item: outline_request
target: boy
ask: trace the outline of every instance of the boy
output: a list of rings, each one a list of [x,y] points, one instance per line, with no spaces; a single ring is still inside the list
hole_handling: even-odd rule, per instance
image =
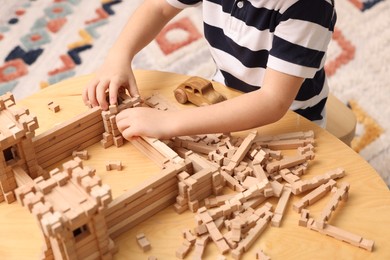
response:
[[[209,44],[211,53],[218,69],[214,79],[246,93],[235,98],[209,106],[193,108],[177,111],[160,111],[143,107],[127,109],[118,114],[116,118],[118,127],[124,137],[129,140],[132,136],[146,136],[165,139],[176,136],[240,131],[272,123],[283,117],[287,110],[291,109],[324,127],[325,121],[325,106],[328,90],[324,68],[327,47],[330,41],[336,20],[333,0],[174,0],[146,0],[132,16],[114,45],[110,50],[104,63],[83,92],[84,103],[108,109],[108,105],[105,99],[105,93],[108,88],[110,104],[115,104],[118,90],[126,88],[131,96],[139,94],[134,76],[131,69],[131,61],[135,54],[152,41],[165,24],[184,8],[203,3],[204,35]]]

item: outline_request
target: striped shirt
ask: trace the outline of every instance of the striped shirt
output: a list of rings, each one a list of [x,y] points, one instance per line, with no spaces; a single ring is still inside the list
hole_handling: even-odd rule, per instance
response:
[[[203,3],[204,35],[209,45],[212,56],[218,69],[214,79],[230,87],[246,92],[254,91],[261,87],[264,77],[266,67],[305,79],[290,109],[324,127],[325,121],[325,105],[329,90],[324,69],[327,48],[333,33],[336,17],[333,0],[179,0],[165,0],[173,6],[181,9]]]

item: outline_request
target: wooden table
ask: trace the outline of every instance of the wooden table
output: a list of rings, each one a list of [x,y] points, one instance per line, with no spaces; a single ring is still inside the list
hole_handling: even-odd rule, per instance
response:
[[[310,164],[308,172],[303,178],[309,178],[343,166],[347,175],[341,180],[351,184],[348,202],[340,205],[330,219],[331,224],[371,240],[375,241],[374,251],[370,252],[326,236],[297,225],[300,215],[292,210],[292,203],[300,196],[296,196],[290,201],[280,228],[268,227],[249,252],[245,253],[243,259],[254,259],[255,251],[261,248],[273,259],[390,259],[390,192],[384,182],[371,166],[346,145],[327,132],[293,112],[289,112],[280,122],[258,129],[258,134],[271,135],[290,132],[314,130],[316,140],[316,159]],[[175,253],[183,241],[181,234],[182,228],[193,228],[195,224],[193,212],[186,212],[180,215],[176,214],[172,207],[168,207],[120,236],[114,241],[119,248],[119,252],[115,255],[115,259],[147,259],[147,256],[153,255],[160,259],[175,259]],[[83,164],[95,167],[103,182],[111,186],[114,198],[160,171],[158,167],[129,143],[119,148],[114,146],[105,150],[98,144],[89,147],[90,159]],[[40,127],[36,132],[37,135],[68,119],[87,110],[81,99],[81,89],[92,76],[82,76],[49,87],[23,100],[16,102],[20,106],[29,108],[31,113],[37,115]],[[0,206],[0,259],[37,259],[40,255],[42,240],[37,224],[28,211],[16,202],[11,204],[3,202]],[[135,75],[143,96],[148,96],[157,91],[175,103],[172,90],[185,80],[188,76],[160,72],[144,71],[136,71]],[[152,250],[144,254],[136,243],[135,236],[138,232],[144,232],[152,244]],[[104,164],[109,159],[121,160],[125,167],[123,171],[106,171]],[[216,259],[219,254],[215,245],[210,242],[205,251],[205,259]],[[314,216],[318,215],[327,202],[326,198],[308,208]],[[240,94],[216,83],[216,89],[230,98]],[[61,109],[57,114],[51,111],[46,107],[49,101],[54,101],[60,105]],[[228,253],[226,258],[232,257]]]

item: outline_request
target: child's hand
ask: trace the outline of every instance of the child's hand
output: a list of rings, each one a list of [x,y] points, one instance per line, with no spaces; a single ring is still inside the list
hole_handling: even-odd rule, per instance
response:
[[[172,131],[175,127],[174,125],[175,121],[171,119],[172,118],[172,112],[167,111],[163,111],[151,108],[143,107],[136,107],[123,110],[116,117],[116,122],[119,130],[122,134],[125,139],[129,140],[135,136],[143,136],[152,137],[160,139],[166,139],[174,136]]]
[[[84,89],[82,96],[83,100],[86,105],[96,106],[100,106],[103,110],[107,110],[109,105],[106,99],[106,95],[107,89],[109,94],[109,101],[110,105],[116,104],[118,91],[127,90],[131,96],[139,95],[137,85],[130,64],[122,64],[117,60],[114,62],[109,62],[110,59],[105,62],[105,64],[96,72],[94,80],[93,78]]]

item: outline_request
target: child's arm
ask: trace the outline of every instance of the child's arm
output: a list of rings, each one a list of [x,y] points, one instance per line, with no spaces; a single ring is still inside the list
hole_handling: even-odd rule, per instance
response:
[[[104,110],[109,107],[105,98],[105,92],[109,88],[110,104],[115,104],[117,100],[117,93],[121,87],[126,88],[132,96],[138,95],[138,90],[131,67],[131,61],[136,54],[151,41],[152,41],[167,22],[181,11],[173,7],[164,0],[146,0],[135,12],[129,20],[113,46],[108,53],[104,63],[96,73],[95,77],[85,88],[82,95],[84,103],[94,106],[101,106]]]
[[[222,133],[239,131],[261,126],[275,122],[282,118],[287,111],[296,96],[303,81],[303,79],[276,71],[268,68],[266,72],[264,83],[261,89],[253,92],[247,93],[232,99],[223,102],[208,106],[186,109],[178,111],[163,111],[147,108],[133,108],[125,110],[119,113],[116,118],[118,127],[124,137],[129,140],[132,136],[146,136],[164,139],[177,136],[212,133]]]

